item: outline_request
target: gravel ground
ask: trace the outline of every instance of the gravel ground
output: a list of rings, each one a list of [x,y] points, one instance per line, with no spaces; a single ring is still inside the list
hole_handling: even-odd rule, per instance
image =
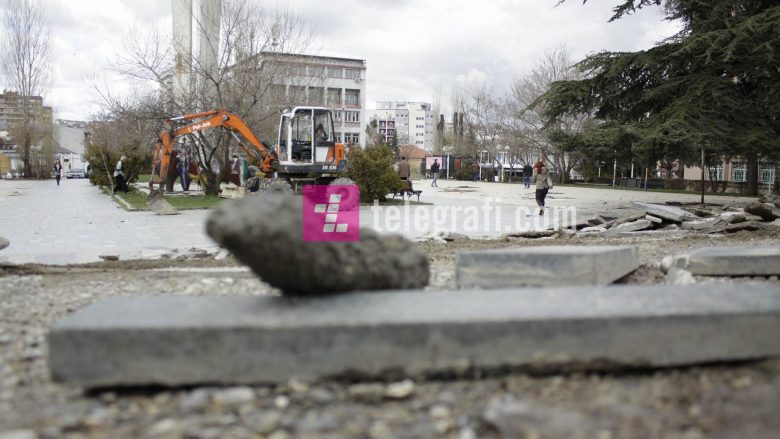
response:
[[[279,386],[116,389],[93,391],[52,382],[48,376],[46,334],[50,326],[64,315],[110,295],[167,294],[192,295],[221,294],[263,295],[277,293],[229,258],[221,260],[205,257],[176,260],[109,262],[71,267],[25,266],[0,267],[0,439],[79,437],[302,438],[512,438],[571,437],[594,438],[772,438],[780,436],[780,359],[770,359],[757,362],[604,374],[536,375],[521,371],[471,372],[465,376],[410,377],[388,376],[384,381],[342,381],[302,382],[294,380]],[[581,245],[634,244],[640,246],[641,268],[620,282],[633,284],[664,283],[659,263],[663,256],[715,245],[780,245],[780,235],[766,232],[740,233],[723,237],[690,236],[650,240],[645,238],[561,237],[557,239],[435,242],[420,243],[432,262],[431,290],[454,287],[454,254],[459,251],[494,247],[561,244]],[[698,281],[746,283],[767,282],[780,286],[775,278],[702,279]]]

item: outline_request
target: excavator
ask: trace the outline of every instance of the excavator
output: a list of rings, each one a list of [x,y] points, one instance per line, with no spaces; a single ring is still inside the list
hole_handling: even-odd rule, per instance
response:
[[[289,182],[297,179],[316,180],[320,182],[330,182],[347,166],[344,144],[335,142],[335,134],[333,116],[329,108],[299,106],[283,110],[280,117],[279,130],[276,146],[273,147],[259,139],[241,117],[225,109],[220,109],[168,118],[164,123],[166,128],[159,133],[153,162],[152,175],[149,185],[152,190],[154,183],[159,182],[161,194],[167,175],[176,170],[171,168],[171,161],[174,154],[174,146],[179,138],[215,128],[221,127],[233,136],[250,161],[254,163],[266,178],[282,179]]]

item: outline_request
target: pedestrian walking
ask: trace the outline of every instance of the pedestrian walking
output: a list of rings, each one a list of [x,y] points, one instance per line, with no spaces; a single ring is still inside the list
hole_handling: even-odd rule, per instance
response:
[[[111,194],[116,194],[117,190],[121,190],[128,194],[128,189],[125,172],[124,166],[124,162],[127,161],[127,157],[123,155],[117,163],[113,174],[115,182],[115,184]]]
[[[473,173],[472,178],[473,182],[477,182],[479,180],[480,174],[480,166],[477,162],[472,165],[472,169]]]
[[[190,175],[190,155],[188,151],[184,151],[184,153],[179,156],[180,158],[177,168],[183,191],[188,191],[191,180]]]
[[[526,189],[530,188],[533,175],[533,167],[527,162],[523,167],[523,182]]]
[[[241,186],[240,171],[241,173],[241,162],[237,155],[233,155],[233,158],[231,164],[231,170],[230,181],[237,186]]]
[[[438,162],[438,159],[435,159],[433,164],[431,166],[432,179],[432,183],[431,186],[434,187],[438,187],[437,182],[438,179],[440,166]]]
[[[544,215],[545,200],[549,190],[552,186],[552,182],[550,178],[548,170],[546,167],[542,166],[534,177],[534,181],[536,188],[536,201],[540,210],[538,215]]]
[[[62,166],[60,162],[60,160],[56,160],[54,166],[53,165],[53,170],[55,177],[57,185],[58,187],[60,184],[61,177],[62,171]]]

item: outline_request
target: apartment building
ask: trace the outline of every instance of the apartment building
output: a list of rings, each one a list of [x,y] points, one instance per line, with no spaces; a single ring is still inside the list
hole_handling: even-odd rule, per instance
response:
[[[399,144],[411,144],[428,151],[433,150],[434,134],[436,120],[429,103],[417,102],[403,102],[383,101],[376,104],[376,109],[371,111],[371,120],[376,120],[379,132],[389,140],[396,134]]]
[[[297,105],[320,106],[332,109],[335,121],[336,141],[365,145],[365,135],[366,61],[359,59],[322,56],[264,52],[261,56],[262,63],[270,65],[277,69],[281,67],[282,74],[274,75],[272,96],[276,102],[285,102],[291,106]]]
[[[709,167],[705,172],[705,180],[710,181],[744,183],[747,177],[747,162],[738,157],[731,160],[727,160]],[[771,185],[775,184],[775,173],[778,171],[773,163],[762,161],[758,165],[758,184]],[[683,170],[683,179],[697,181],[701,179],[701,167],[691,166],[686,166]]]
[[[38,121],[44,121],[51,124],[53,120],[53,112],[51,107],[43,105],[43,101],[42,97],[38,96],[25,97],[14,91],[4,90],[0,97],[0,130],[11,130],[17,124],[22,122],[24,115],[24,101],[28,99],[31,111]]]

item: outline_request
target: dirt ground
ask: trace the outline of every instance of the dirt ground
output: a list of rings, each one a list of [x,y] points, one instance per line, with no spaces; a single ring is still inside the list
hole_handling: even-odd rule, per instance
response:
[[[766,359],[748,363],[704,365],[694,367],[600,373],[537,374],[519,370],[473,371],[459,375],[416,377],[388,376],[381,380],[357,382],[343,381],[302,382],[293,380],[284,385],[269,386],[115,389],[92,391],[52,382],[48,374],[46,334],[52,324],[68,313],[108,296],[143,294],[161,295],[272,294],[277,293],[229,257],[221,260],[198,254],[186,258],[151,261],[117,261],[65,267],[28,265],[0,267],[0,438],[169,437],[208,438],[483,438],[536,438],[559,437],[606,438],[772,438],[780,436],[780,359]],[[454,263],[456,252],[510,246],[567,245],[638,245],[642,267],[618,282],[632,284],[661,284],[666,281],[659,265],[662,256],[685,253],[698,247],[732,245],[780,245],[777,232],[740,232],[720,237],[697,235],[669,238],[607,238],[595,236],[420,243],[431,262],[431,289],[454,289]],[[758,282],[780,286],[777,277],[766,278],[712,279],[696,278],[700,282],[731,282],[738,286]]]

